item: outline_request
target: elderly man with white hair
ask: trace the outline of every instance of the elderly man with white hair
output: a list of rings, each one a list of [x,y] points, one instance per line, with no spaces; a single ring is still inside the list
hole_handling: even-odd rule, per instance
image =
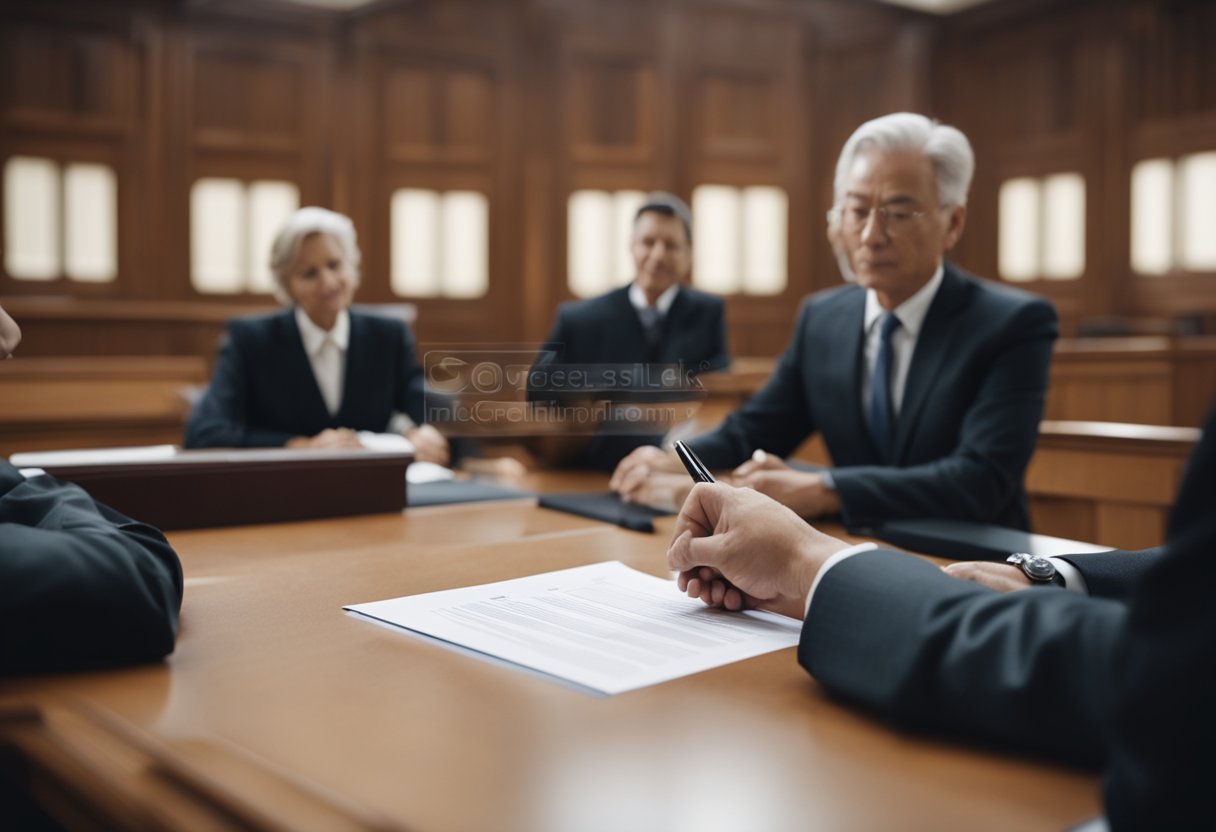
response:
[[[1059,329],[1054,309],[1042,298],[973,277],[944,259],[962,235],[975,157],[963,133],[918,114],[896,113],[863,123],[846,142],[836,166],[834,207],[828,212],[828,234],[849,284],[812,295],[802,305],[790,343],[764,387],[714,431],[687,443],[710,468],[735,468],[735,481],[772,496],[806,519],[838,514],[854,529],[898,517],[937,516],[1026,528],[1029,518],[1022,478],[1034,447],[1045,401],[1051,350]],[[613,486],[625,499],[648,503],[679,502],[690,487],[675,455],[647,446],[625,458],[614,473]],[[780,461],[816,431],[822,436],[835,467],[815,472],[793,470]]]
[[[293,214],[274,240],[270,265],[276,281],[276,296],[290,308],[275,314],[231,321],[210,387],[190,418],[185,437],[186,447],[360,447],[359,431],[402,433],[415,444],[417,460],[448,464],[449,444],[435,428],[425,424],[424,375],[415,357],[413,335],[402,321],[349,309],[358,282],[360,255],[352,222],[343,215],[318,207],[305,207]]]

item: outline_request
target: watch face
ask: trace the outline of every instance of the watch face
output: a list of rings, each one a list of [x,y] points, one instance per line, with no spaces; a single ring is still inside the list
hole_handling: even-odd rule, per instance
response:
[[[1044,582],[1052,580],[1056,571],[1054,566],[1048,559],[1038,556],[1024,559],[1021,565],[1025,573],[1031,580]]]

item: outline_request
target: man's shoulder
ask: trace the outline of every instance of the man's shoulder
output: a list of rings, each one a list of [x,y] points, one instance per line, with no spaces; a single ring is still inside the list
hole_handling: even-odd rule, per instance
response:
[[[687,285],[682,285],[679,291],[679,295],[687,305],[701,308],[712,309],[724,308],[725,304],[724,300],[721,296],[696,289]]]
[[[284,309],[269,313],[262,313],[231,318],[228,322],[228,328],[230,337],[243,341],[278,337],[290,329],[293,322],[293,309]]]
[[[800,315],[834,313],[846,308],[850,308],[859,303],[864,303],[865,295],[865,289],[853,283],[847,283],[842,285],[818,291],[806,296],[801,303]]]
[[[1038,307],[1044,310],[1050,310],[1054,316],[1054,308],[1049,300],[1041,296],[998,281],[980,277],[970,273],[948,262],[945,267],[947,276],[962,290],[970,293],[974,303],[989,306],[996,309],[1019,310],[1026,307]]]
[[[352,308],[348,310],[352,332],[356,330],[373,334],[382,337],[397,337],[408,329],[404,320],[386,312],[371,310],[360,310]]]
[[[601,318],[613,315],[628,306],[628,288],[627,286],[590,298],[563,302],[559,307],[558,314],[559,318],[573,322],[585,322],[593,318]]]

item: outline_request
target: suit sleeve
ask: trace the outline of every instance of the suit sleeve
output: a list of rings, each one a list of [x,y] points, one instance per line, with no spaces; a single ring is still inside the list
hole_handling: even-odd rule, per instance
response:
[[[545,401],[549,400],[548,392],[533,384],[533,378],[536,371],[549,366],[562,363],[565,359],[567,344],[567,327],[564,308],[559,306],[552,328],[541,347],[536,358],[530,370],[527,385],[528,401]]]
[[[860,553],[834,566],[821,580],[805,622],[799,649],[799,661],[831,694],[864,706],[900,728],[981,742],[1087,765],[1099,763],[1105,757],[1104,730],[1116,681],[1112,669],[1128,611],[1124,605],[1054,589],[996,593],[969,582],[953,579],[926,561],[887,549]]]
[[[1155,547],[1150,549],[1131,551],[1120,550],[1059,556],[1080,571],[1090,596],[1127,600],[1144,576],[1160,559],[1164,553],[1164,547]]]
[[[724,370],[729,368],[731,361],[731,357],[729,349],[725,310],[725,304],[720,298],[713,298],[714,302],[711,308],[713,315],[712,321],[710,325],[714,334],[712,352],[701,367],[697,368],[698,372],[711,372]]]
[[[1106,808],[1114,829],[1209,829],[1216,814],[1216,792],[1212,788],[1212,749],[1216,747],[1216,661],[1216,607],[1211,599],[1216,570],[1216,513],[1212,509],[1212,495],[1216,493],[1216,410],[1211,411],[1202,438],[1191,458],[1172,513],[1165,551],[1154,568],[1145,573],[1132,593],[1127,633],[1117,658],[1118,696],[1112,722],[1112,750],[1104,785]]]
[[[832,473],[842,506],[842,516],[849,527],[865,526],[877,521],[900,517],[945,516],[979,522],[991,522],[1013,500],[1021,499],[1023,474],[1035,447],[1048,386],[1052,347],[1058,332],[1057,316],[1049,303],[1038,301],[1026,304],[1006,327],[1003,348],[995,355],[962,422],[957,445],[950,454],[930,462],[905,467],[859,466],[835,468]]]
[[[789,345],[779,359],[773,373],[760,390],[739,408],[728,416],[717,429],[687,443],[708,467],[717,469],[734,467],[745,461],[759,448],[783,457],[788,456],[816,427],[809,405],[804,383],[802,344],[806,335],[810,306],[810,300],[803,307]]]
[[[251,347],[247,346],[237,328],[230,327],[220,352],[212,380],[206,392],[192,413],[186,427],[184,442],[185,448],[236,447],[282,447],[293,437],[290,432],[251,427],[248,423],[248,396],[252,380],[249,373],[246,354]]]
[[[0,501],[0,521],[0,540],[0,674],[80,669],[154,661],[173,651],[183,590],[182,569],[176,555],[160,531],[130,519],[94,501],[81,488],[43,475],[16,485]]]

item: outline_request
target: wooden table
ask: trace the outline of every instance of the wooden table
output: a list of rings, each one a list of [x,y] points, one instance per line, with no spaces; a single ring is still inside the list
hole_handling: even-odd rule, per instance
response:
[[[657,535],[636,533],[535,507],[533,499],[406,510],[403,514],[173,533],[187,576],[179,647],[163,667],[0,682],[0,701],[101,709],[137,731],[171,769],[178,763],[247,815],[287,828],[339,828],[341,824],[307,802],[319,800],[353,826],[445,831],[594,832],[601,830],[828,830],[1059,829],[1099,812],[1099,781],[1091,774],[899,734],[827,698],[787,650],[611,698],[597,698],[537,675],[473,657],[345,614],[341,605],[475,584],[612,559],[663,576],[672,519],[659,520]],[[85,748],[64,789],[78,799],[106,800],[95,780],[128,758]],[[134,780],[135,803],[160,800],[145,775]],[[557,478],[532,484],[602,487],[603,478]],[[51,723],[25,731],[26,749],[39,747]],[[89,733],[69,719],[58,727],[69,738]]]

